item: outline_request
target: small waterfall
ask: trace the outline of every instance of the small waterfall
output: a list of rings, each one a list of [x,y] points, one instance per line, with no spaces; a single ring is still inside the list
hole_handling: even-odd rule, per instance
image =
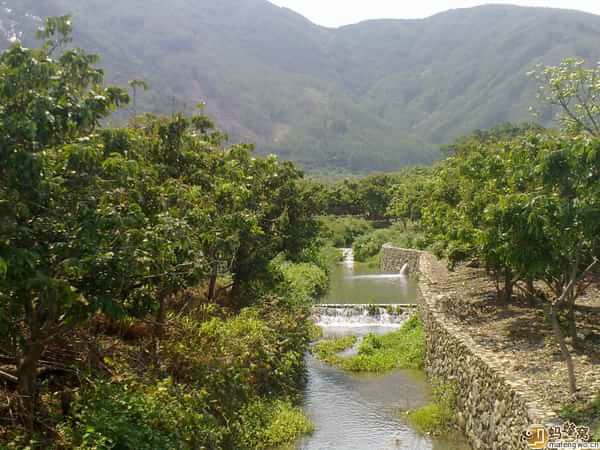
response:
[[[345,279],[352,280],[399,280],[406,279],[406,275],[399,273],[401,274],[380,274],[362,275],[346,276]]]
[[[353,267],[354,265],[354,253],[352,248],[342,248],[343,260],[343,264],[348,267]]]
[[[409,275],[410,268],[408,263],[405,263],[401,269],[400,274],[400,275],[407,276]]]
[[[317,305],[313,307],[313,317],[317,325],[325,327],[393,327],[397,328],[415,313],[415,305],[378,305],[366,304],[364,305]]]

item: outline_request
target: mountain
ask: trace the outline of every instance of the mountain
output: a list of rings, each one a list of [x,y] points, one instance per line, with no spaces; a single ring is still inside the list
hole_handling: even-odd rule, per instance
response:
[[[591,61],[600,60],[600,16],[567,10],[492,5],[448,11],[422,20],[379,20],[333,29],[317,26],[293,11],[275,6],[265,0],[75,0],[0,0],[0,46],[6,47],[14,36],[33,46],[34,29],[40,24],[40,17],[69,13],[74,16],[76,45],[101,54],[109,81],[124,85],[132,78],[143,78],[152,88],[142,95],[137,110],[163,112],[192,107],[201,100],[233,141],[244,140],[256,142],[260,151],[271,152],[299,162],[310,170],[392,170],[407,164],[426,163],[438,156],[437,146],[473,129],[487,128],[499,122],[532,120],[528,107],[536,104],[536,84],[525,75],[538,63],[555,64],[567,56],[579,56]],[[547,126],[552,120],[548,111],[540,118]]]

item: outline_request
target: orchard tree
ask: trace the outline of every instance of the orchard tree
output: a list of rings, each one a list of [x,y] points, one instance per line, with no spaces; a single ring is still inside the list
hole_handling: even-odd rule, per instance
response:
[[[17,367],[18,389],[28,413],[28,425],[31,430],[35,408],[37,364],[42,353],[51,341],[73,327],[109,299],[103,295],[91,298],[77,288],[72,279],[82,277],[81,271],[90,264],[80,264],[83,260],[103,258],[107,255],[97,254],[96,245],[102,238],[96,218],[95,200],[105,187],[100,179],[102,151],[95,140],[94,133],[100,122],[118,106],[129,101],[126,93],[120,89],[102,86],[103,73],[94,67],[97,57],[76,49],[67,50],[55,57],[53,53],[69,40],[71,28],[69,17],[47,19],[45,30],[39,34],[46,40],[40,49],[27,49],[17,43],[0,56],[0,237],[0,257],[2,268],[0,283],[3,299],[0,330],[17,352]]]
[[[566,58],[559,66],[540,66],[529,74],[541,83],[538,96],[542,103],[553,105],[559,108],[558,118],[565,130],[572,134],[585,133],[595,136],[600,136],[600,67],[589,68],[585,66],[585,61],[577,58]]]
[[[416,169],[406,170],[397,177],[397,182],[389,189],[389,201],[386,212],[386,216],[392,219],[401,221],[406,230],[407,223],[411,222],[416,223],[422,219],[423,210],[427,203],[431,178],[430,169],[414,168]]]

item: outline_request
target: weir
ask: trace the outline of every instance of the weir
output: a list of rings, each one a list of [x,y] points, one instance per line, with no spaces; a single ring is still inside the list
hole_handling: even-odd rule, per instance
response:
[[[417,311],[417,304],[322,304],[313,306],[313,318],[318,326],[337,327],[359,327],[363,326],[368,327],[376,326],[387,327],[397,327],[403,323],[408,319]]]

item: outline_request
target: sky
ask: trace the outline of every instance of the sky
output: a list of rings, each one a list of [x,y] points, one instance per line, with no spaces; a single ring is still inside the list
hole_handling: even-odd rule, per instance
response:
[[[525,6],[537,6],[559,8],[576,9],[597,14],[600,14],[600,0],[514,0],[510,1],[494,0],[487,2],[468,0],[269,0],[274,4],[287,7],[301,14],[317,24],[330,27],[337,27],[370,19],[391,18],[407,19],[412,18],[423,18],[450,9],[476,6],[484,3],[505,4],[513,4]]]

